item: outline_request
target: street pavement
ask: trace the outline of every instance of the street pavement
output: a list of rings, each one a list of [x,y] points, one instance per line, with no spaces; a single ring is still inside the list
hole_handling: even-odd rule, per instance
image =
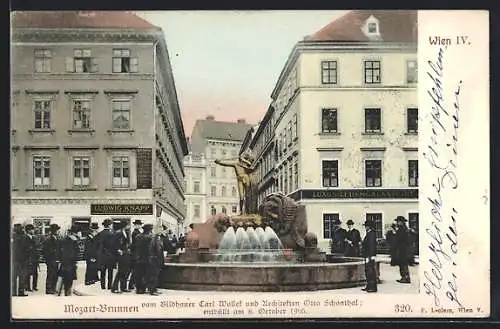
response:
[[[419,279],[418,275],[419,269],[418,265],[410,267],[411,284],[402,284],[395,281],[400,278],[399,272],[399,268],[390,266],[386,261],[382,256],[380,267],[380,278],[382,282],[378,286],[378,294],[417,294],[419,291]],[[99,282],[89,286],[84,286],[84,279],[86,262],[78,262],[77,279],[74,284],[74,296],[103,296],[110,295],[117,296],[108,290],[101,290]],[[54,295],[45,295],[45,287],[46,269],[45,264],[40,264],[38,291],[28,292],[29,296],[37,297],[58,298]],[[179,296],[180,294],[199,295],[205,295],[208,293],[212,295],[227,294],[227,292],[207,291],[184,291],[160,289],[161,296]],[[362,294],[361,287],[355,287],[349,288],[330,290],[331,294]],[[143,299],[146,295],[140,295],[130,292],[122,295],[133,295]],[[314,294],[328,292],[327,291],[308,291],[307,294]],[[290,292],[283,292],[279,294],[290,294]],[[14,297],[12,298],[30,298],[28,297]]]

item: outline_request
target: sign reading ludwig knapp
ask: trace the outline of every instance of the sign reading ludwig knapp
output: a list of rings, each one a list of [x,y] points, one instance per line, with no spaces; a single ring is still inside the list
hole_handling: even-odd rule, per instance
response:
[[[91,215],[153,215],[153,204],[91,204]]]

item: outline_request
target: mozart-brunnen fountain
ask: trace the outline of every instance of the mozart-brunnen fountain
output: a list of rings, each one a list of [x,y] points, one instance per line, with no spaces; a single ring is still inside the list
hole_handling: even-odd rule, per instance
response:
[[[292,199],[279,193],[269,195],[257,206],[252,164],[253,160],[250,154],[244,153],[233,162],[216,160],[217,164],[234,168],[238,181],[238,187],[240,194],[240,209],[245,210],[239,215],[230,217],[223,214],[212,216],[204,224],[196,224],[187,237],[185,253],[168,256],[160,275],[160,287],[177,290],[230,291],[259,291],[264,292],[325,290],[365,285],[364,259],[360,258],[353,258],[331,255],[317,249],[317,238],[314,233],[307,232],[307,220],[304,206],[298,204]]]

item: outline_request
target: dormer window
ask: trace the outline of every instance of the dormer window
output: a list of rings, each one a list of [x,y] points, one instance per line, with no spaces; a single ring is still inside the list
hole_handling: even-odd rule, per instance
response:
[[[373,15],[366,19],[366,20],[364,24],[361,29],[366,36],[371,39],[378,40],[380,39],[379,20],[375,17]]]
[[[368,24],[368,33],[372,34],[376,34],[378,31],[378,24],[374,22],[372,22]]]

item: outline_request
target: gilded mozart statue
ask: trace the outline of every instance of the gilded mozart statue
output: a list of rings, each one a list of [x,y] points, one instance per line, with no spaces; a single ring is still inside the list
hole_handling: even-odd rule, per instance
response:
[[[247,151],[241,154],[238,158],[226,159],[222,160],[216,159],[215,163],[222,166],[233,168],[237,179],[237,186],[239,197],[240,215],[248,214],[256,214],[258,210],[257,197],[257,180],[255,174],[255,168],[253,167],[254,157]]]

